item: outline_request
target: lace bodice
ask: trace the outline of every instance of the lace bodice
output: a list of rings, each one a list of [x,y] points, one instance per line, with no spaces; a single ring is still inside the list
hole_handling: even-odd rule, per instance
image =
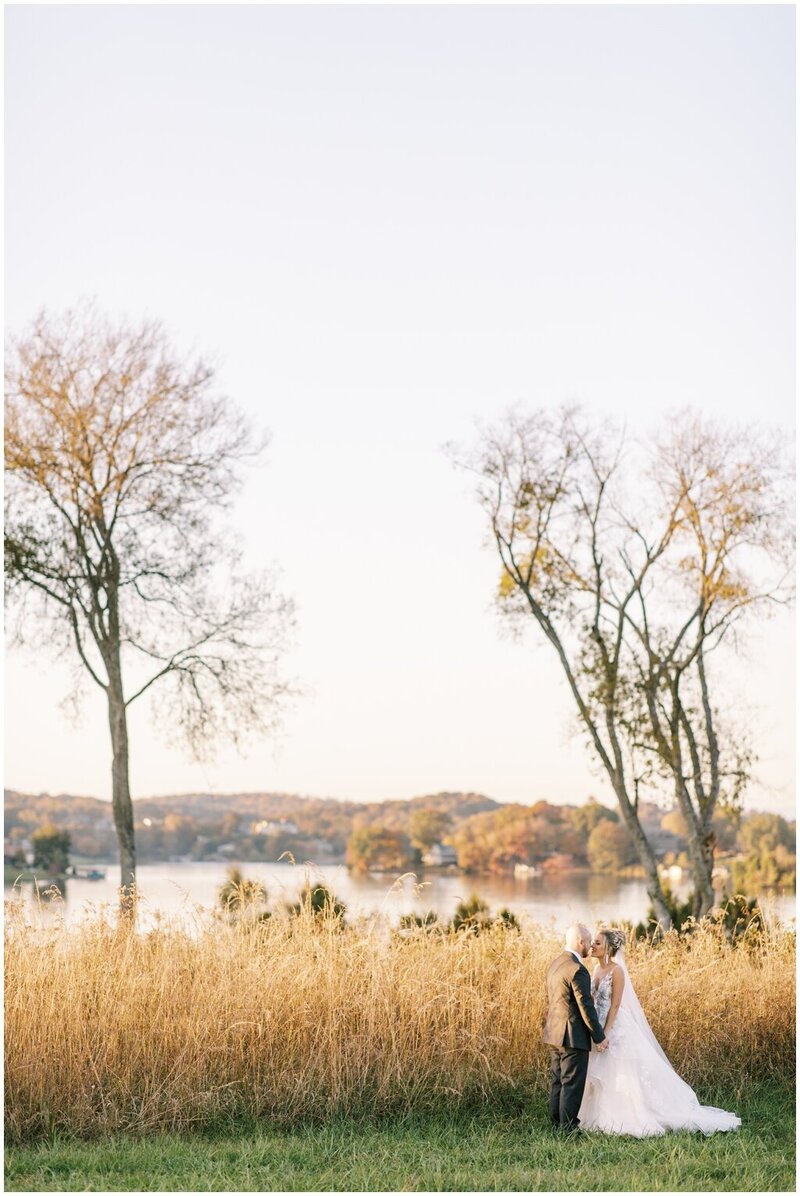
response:
[[[609,972],[597,982],[593,978],[592,985],[592,993],[599,1021],[604,1027],[609,1012],[612,995],[612,972]]]

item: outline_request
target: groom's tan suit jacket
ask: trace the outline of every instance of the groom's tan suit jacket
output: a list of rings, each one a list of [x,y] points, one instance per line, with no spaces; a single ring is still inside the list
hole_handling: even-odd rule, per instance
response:
[[[551,1047],[590,1051],[592,1040],[600,1044],[605,1038],[605,1033],[599,1021],[591,993],[591,983],[588,970],[570,951],[564,950],[553,962],[548,970],[546,979],[548,1002],[548,1009],[544,1032],[544,1042]]]

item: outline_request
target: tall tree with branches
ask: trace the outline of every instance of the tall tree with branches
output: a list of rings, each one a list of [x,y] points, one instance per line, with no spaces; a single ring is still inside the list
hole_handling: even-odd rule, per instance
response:
[[[159,322],[111,322],[90,303],[53,318],[44,312],[7,348],[5,412],[5,585],[17,640],[49,644],[71,655],[106,697],[112,754],[112,806],[120,853],[122,906],[129,909],[135,884],[136,858],[129,778],[128,712],[133,703],[157,687],[160,726],[185,738],[195,757],[211,755],[220,740],[272,729],[290,689],[279,669],[293,622],[293,603],[277,591],[273,575],[243,575],[235,540],[219,521],[240,485],[242,464],[264,448],[242,415],[215,389],[213,369],[202,360],[184,360],[172,350]]]
[[[685,412],[671,419],[659,437],[636,443],[607,424],[594,425],[578,407],[558,411],[512,412],[496,426],[483,429],[476,449],[458,462],[477,474],[477,490],[502,567],[498,599],[502,611],[517,627],[533,621],[556,653],[584,733],[612,789],[647,876],[648,891],[662,927],[671,924],[669,906],[659,878],[658,863],[639,816],[639,799],[676,801],[686,823],[696,917],[713,906],[714,812],[722,806],[738,807],[751,770],[752,750],[721,701],[722,679],[712,666],[724,647],[735,647],[747,619],[791,599],[791,488],[779,437],[751,428],[723,428]]]

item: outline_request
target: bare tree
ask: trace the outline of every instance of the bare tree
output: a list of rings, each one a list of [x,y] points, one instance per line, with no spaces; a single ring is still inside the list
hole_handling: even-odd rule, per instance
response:
[[[647,876],[648,891],[662,926],[672,923],[656,859],[638,816],[640,798],[676,800],[686,823],[697,917],[713,906],[713,814],[721,805],[737,806],[750,773],[751,747],[719,706],[720,678],[712,676],[711,658],[724,643],[733,646],[747,616],[789,600],[791,593],[790,487],[779,438],[751,428],[720,428],[684,412],[670,421],[661,438],[637,444],[607,425],[595,426],[575,407],[558,412],[511,413],[494,428],[483,429],[477,451],[461,463],[478,475],[478,494],[503,566],[498,598],[503,613],[516,623],[534,621],[556,653],[594,756],[607,776]]]
[[[241,575],[235,542],[217,520],[237,489],[242,462],[262,450],[242,416],[213,387],[213,369],[202,361],[184,361],[174,354],[159,323],[113,324],[87,303],[55,319],[44,313],[7,349],[5,435],[6,503],[5,555],[7,595],[16,614],[16,636],[76,654],[82,670],[106,695],[111,740],[113,815],[119,844],[123,908],[129,906],[135,880],[136,860],[129,778],[128,710],[157,683],[164,704],[159,717],[163,728],[183,735],[196,757],[212,752],[218,741],[271,727],[289,690],[278,669],[293,619],[292,603],[276,592],[272,578]]]

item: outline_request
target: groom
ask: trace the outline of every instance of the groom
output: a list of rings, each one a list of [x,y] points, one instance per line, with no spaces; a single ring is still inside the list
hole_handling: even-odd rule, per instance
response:
[[[550,1047],[551,1082],[550,1117],[554,1128],[569,1132],[578,1132],[577,1120],[585,1086],[592,1039],[600,1052],[607,1049],[608,1043],[597,1015],[592,997],[589,973],[583,962],[591,948],[591,933],[584,925],[575,923],[566,930],[565,949],[553,962],[547,972],[548,1011],[544,1031],[544,1043]]]

